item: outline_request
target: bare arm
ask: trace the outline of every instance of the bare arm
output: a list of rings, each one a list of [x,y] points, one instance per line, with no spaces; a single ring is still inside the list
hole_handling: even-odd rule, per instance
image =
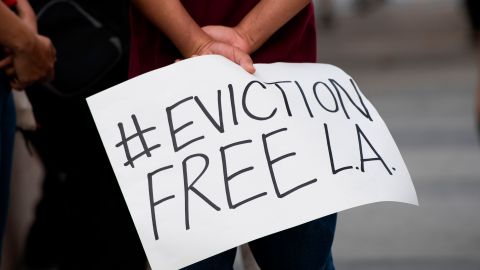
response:
[[[13,50],[21,48],[27,44],[31,44],[35,42],[35,38],[33,32],[23,23],[19,17],[15,14],[4,4],[0,0],[0,45]]]
[[[254,72],[253,64],[249,55],[235,47],[225,43],[214,40],[201,29],[196,22],[192,19],[179,0],[164,0],[160,1],[154,0],[133,0],[133,4],[137,7],[140,12],[161,31],[166,34],[179,50],[184,57],[190,57],[194,55],[215,54],[219,54],[224,56],[235,62],[251,73]]]
[[[38,32],[37,25],[37,20],[36,15],[28,0],[17,0],[17,7],[18,15],[22,20],[25,24],[26,23],[29,28],[36,33]]]
[[[55,57],[56,53],[50,40],[43,36],[36,34],[36,25],[33,11],[26,0],[20,0],[18,7],[19,12],[22,17],[19,17],[10,10],[4,3],[0,1],[0,46],[7,49],[8,54],[4,59],[0,59],[0,67],[10,78],[12,88],[18,89],[22,89],[35,81],[49,79],[53,77]]]
[[[191,17],[180,2],[177,0],[164,0],[160,1],[152,0],[133,0],[133,2],[146,18],[152,22],[155,26],[169,37],[179,50],[185,57],[189,57],[197,53],[200,49],[202,45],[210,41],[210,39],[200,28]]]
[[[214,39],[237,47],[249,54],[253,53],[265,43],[273,34],[306,6],[311,1],[307,0],[262,0],[245,16],[237,26],[233,27],[229,27],[217,25],[206,26],[201,28]]]
[[[248,44],[248,49],[247,53],[252,53],[260,47],[280,28],[285,24],[307,5],[309,4],[310,0],[262,0],[249,12],[235,28],[246,40]]]

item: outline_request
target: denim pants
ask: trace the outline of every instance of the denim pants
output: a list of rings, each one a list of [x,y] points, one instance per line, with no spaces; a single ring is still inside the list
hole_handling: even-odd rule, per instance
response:
[[[253,241],[249,243],[251,249],[256,261],[262,270],[335,270],[334,266],[331,251],[335,231],[337,214],[333,214],[274,234]],[[182,270],[231,270],[235,258],[236,248],[226,251],[184,268]]]
[[[8,206],[12,158],[13,147],[15,128],[15,111],[11,92],[8,80],[2,72],[0,72],[0,260],[1,260],[3,237],[6,222]]]

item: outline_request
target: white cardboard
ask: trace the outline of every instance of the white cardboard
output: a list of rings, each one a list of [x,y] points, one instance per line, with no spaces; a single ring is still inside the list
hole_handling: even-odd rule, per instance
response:
[[[383,120],[362,93],[353,79],[337,67],[324,64],[293,64],[287,63],[257,64],[255,75],[249,74],[235,64],[219,56],[203,56],[186,60],[139,76],[88,98],[88,103],[107,153],[132,216],[152,269],[178,269],[246,242],[349,208],[380,201],[393,201],[418,204],[416,194],[407,169],[399,151]],[[148,130],[126,142],[132,157],[145,151],[141,138],[147,147],[159,146],[133,161],[134,168],[128,164],[125,149],[121,143],[120,122],[126,138],[137,133],[132,116],[136,118],[140,130]],[[273,163],[272,168],[278,188],[276,193],[265,151],[266,147],[272,160],[294,151],[295,153]],[[175,152],[172,142],[172,130],[178,129],[174,136],[178,146],[197,137],[204,137]],[[187,175],[188,216],[188,230],[186,224],[184,169]],[[227,177],[252,166],[225,182],[221,148],[224,153]],[[192,188],[188,188],[205,168],[205,156],[208,157],[208,167]],[[223,128],[219,121],[218,90],[220,94]],[[287,191],[305,183],[310,183],[286,195]],[[172,128],[169,127],[167,107],[170,107]],[[259,196],[241,205],[236,204],[255,195]],[[229,190],[232,207],[227,202],[226,185]],[[257,120],[253,117],[266,117],[274,112],[273,116],[265,120]],[[152,207],[156,223],[154,227],[152,216]],[[148,173],[152,176],[149,190]],[[186,102],[171,106],[186,98]],[[195,190],[212,204],[208,204]],[[162,198],[171,198],[157,204]],[[156,226],[158,239],[154,238]]]

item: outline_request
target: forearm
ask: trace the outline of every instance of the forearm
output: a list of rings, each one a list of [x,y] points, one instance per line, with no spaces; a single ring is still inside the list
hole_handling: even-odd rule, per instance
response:
[[[272,35],[306,6],[310,3],[310,0],[262,0],[249,12],[235,28],[240,34],[242,34],[249,44],[249,48],[247,53],[252,53],[264,44],[268,39]]]
[[[132,0],[133,3],[144,16],[168,37],[169,37],[182,54],[185,57],[189,57],[201,50],[201,47],[208,43],[211,39],[197,24],[191,17],[180,2],[179,0],[163,0],[159,1],[155,0]]]
[[[17,9],[19,17],[25,22],[28,27],[36,33],[37,33],[37,25],[36,21],[37,21],[36,15],[28,0],[17,0]]]
[[[21,21],[19,17],[15,14],[4,4],[0,0],[0,45],[10,49],[14,51],[22,48],[31,44],[34,40],[34,35],[32,31]]]

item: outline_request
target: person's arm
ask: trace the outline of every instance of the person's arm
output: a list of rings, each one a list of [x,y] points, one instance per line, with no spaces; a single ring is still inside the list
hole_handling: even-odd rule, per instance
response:
[[[31,44],[35,42],[35,38],[32,31],[23,23],[19,17],[15,14],[4,4],[0,1],[0,45],[13,50],[20,49],[28,44]]]
[[[50,40],[46,37],[36,34],[36,25],[29,25],[28,18],[30,16],[28,8],[30,8],[28,2],[20,0],[20,13],[24,12],[24,17],[20,18],[9,9],[4,3],[0,1],[0,46],[4,47],[8,52],[8,56],[0,60],[0,68],[10,77],[12,89],[22,89],[30,84],[40,80],[50,79],[53,77],[56,55],[55,50]]]
[[[27,0],[17,0],[16,6],[18,13],[18,18],[26,25],[23,25],[17,22],[11,21],[11,25],[15,27],[23,27],[25,26],[36,34],[37,32],[37,27],[36,16],[32,8]],[[13,57],[11,54],[12,50],[12,46],[3,46],[3,50],[6,55],[5,55],[3,59],[0,59],[0,69],[3,69],[7,75],[12,76],[16,73],[13,64]],[[19,45],[27,43],[21,39],[22,35],[15,37],[12,34],[13,38],[17,38],[17,42],[19,42]],[[12,17],[17,18],[17,16]],[[13,12],[9,12],[10,14]]]
[[[17,5],[16,5],[18,13],[18,15],[21,19],[30,29],[36,33],[38,33],[37,24],[37,18],[35,13],[28,0],[17,0]]]
[[[235,47],[225,43],[214,40],[202,30],[185,9],[179,0],[164,0],[160,1],[154,0],[133,0],[133,4],[137,7],[140,12],[172,41],[184,57],[190,57],[194,55],[215,54],[219,54],[224,56],[242,66],[243,68],[252,73],[254,72],[253,63],[249,55]]]
[[[311,2],[308,0],[262,0],[249,12],[235,28],[241,35],[243,35],[249,45],[247,53],[252,53],[264,44],[268,39],[272,35],[306,6]]]
[[[238,25],[232,28],[218,25],[206,26],[201,28],[213,38],[219,41],[227,43],[237,47],[249,54],[253,53],[265,43],[274,33],[291,19],[306,6],[311,2],[308,0],[262,0],[244,17]]]

